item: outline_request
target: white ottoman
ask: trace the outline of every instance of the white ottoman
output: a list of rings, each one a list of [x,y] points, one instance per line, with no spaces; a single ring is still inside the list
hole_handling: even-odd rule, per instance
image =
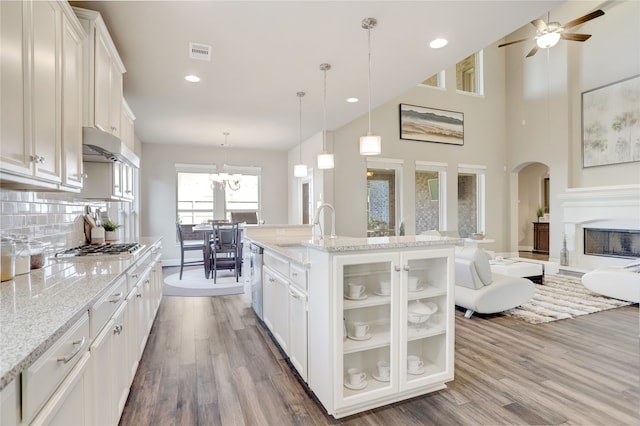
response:
[[[540,264],[521,262],[516,262],[507,260],[503,261],[497,261],[490,261],[491,269],[493,273],[514,277],[524,277],[529,279],[534,282],[541,284],[543,283],[543,266]]]

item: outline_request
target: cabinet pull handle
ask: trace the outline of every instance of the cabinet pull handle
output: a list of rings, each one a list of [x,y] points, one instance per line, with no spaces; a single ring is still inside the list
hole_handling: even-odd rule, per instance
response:
[[[136,273],[132,274],[131,275],[132,278],[137,278],[138,276],[138,274]]]
[[[109,298],[109,302],[111,303],[115,303],[119,302],[122,298],[123,296],[123,292],[119,292],[115,294],[114,294],[110,300]]]
[[[142,296],[142,294],[141,293],[137,293],[136,296],[137,298],[141,298]]]
[[[296,299],[299,300],[301,299],[301,296],[295,292],[291,290],[289,290],[289,292],[290,296],[291,296]]]
[[[292,272],[292,276],[295,277],[299,276],[298,275],[298,273],[296,272]]]
[[[400,272],[401,268],[397,265],[394,265],[394,269],[396,272]]]
[[[408,264],[406,265],[404,265],[402,269],[405,271],[408,271],[406,272],[410,271],[410,268]]]
[[[113,334],[118,335],[123,331],[123,325],[119,324],[121,325],[117,325],[114,327]]]
[[[58,358],[57,361],[62,362],[66,364],[67,363],[77,355],[82,349],[84,345],[85,341],[85,336],[83,336],[81,340],[75,341],[71,343],[75,347],[72,352],[67,355],[68,356]]]

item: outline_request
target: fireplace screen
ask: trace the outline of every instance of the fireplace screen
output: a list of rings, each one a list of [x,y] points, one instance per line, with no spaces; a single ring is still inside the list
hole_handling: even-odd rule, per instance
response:
[[[584,228],[584,254],[599,256],[633,258],[640,257],[640,230],[601,229],[591,228]]]

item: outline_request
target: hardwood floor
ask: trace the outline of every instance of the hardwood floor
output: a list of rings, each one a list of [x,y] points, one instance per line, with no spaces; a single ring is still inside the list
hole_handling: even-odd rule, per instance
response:
[[[326,415],[323,408],[307,394],[263,327],[258,324],[247,297],[242,295],[201,298],[164,297],[120,422],[124,425],[303,425],[345,424],[360,425],[395,425],[602,424],[640,424],[640,396],[639,309],[635,305],[541,325],[532,325],[512,318],[496,315],[464,319],[462,311],[456,311],[455,380],[444,390],[342,419],[338,421]]]

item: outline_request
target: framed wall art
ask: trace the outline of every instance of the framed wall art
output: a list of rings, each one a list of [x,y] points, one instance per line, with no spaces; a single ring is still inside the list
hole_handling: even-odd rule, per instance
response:
[[[582,134],[583,168],[640,161],[640,74],[627,79],[587,91],[582,93]]]
[[[464,114],[462,113],[405,104],[399,104],[400,135],[400,139],[427,142],[444,143],[458,145],[464,145]]]

